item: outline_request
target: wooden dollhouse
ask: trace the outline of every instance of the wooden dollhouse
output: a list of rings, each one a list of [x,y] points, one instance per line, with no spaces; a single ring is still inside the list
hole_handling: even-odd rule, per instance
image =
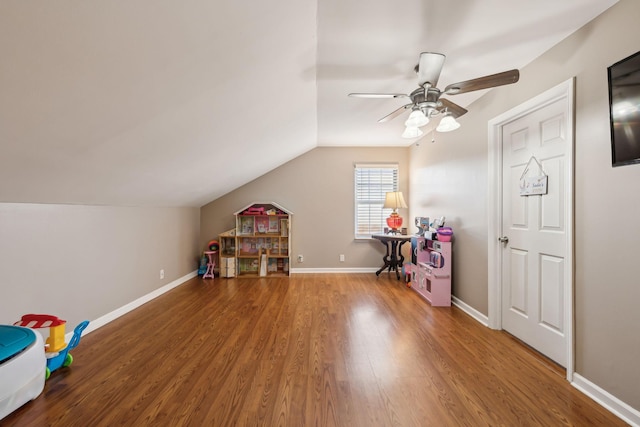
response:
[[[219,235],[220,249],[221,277],[243,277],[288,276],[290,263],[290,242],[291,212],[275,203],[271,202],[262,203],[256,202],[245,207],[234,214],[236,218],[236,228]]]

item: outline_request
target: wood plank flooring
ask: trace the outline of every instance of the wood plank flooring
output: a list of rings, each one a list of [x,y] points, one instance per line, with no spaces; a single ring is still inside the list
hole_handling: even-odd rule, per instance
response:
[[[503,332],[493,331],[483,326],[456,308],[433,308],[399,280],[372,274],[303,274],[284,278],[192,280],[84,337],[73,353],[73,364],[52,374],[41,396],[0,421],[1,426],[391,426],[616,426],[627,425],[572,387],[564,378],[563,370]]]

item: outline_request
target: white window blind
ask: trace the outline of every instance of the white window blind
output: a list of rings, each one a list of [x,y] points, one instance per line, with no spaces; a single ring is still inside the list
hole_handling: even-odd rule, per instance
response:
[[[398,191],[398,164],[355,164],[355,238],[370,238],[371,234],[378,233],[382,233],[387,225],[385,220],[391,213],[392,209],[383,209],[385,198],[387,192]]]

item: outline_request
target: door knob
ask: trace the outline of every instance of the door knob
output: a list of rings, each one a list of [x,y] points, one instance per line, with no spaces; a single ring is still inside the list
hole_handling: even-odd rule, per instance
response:
[[[509,242],[509,238],[506,236],[502,236],[504,237],[500,237],[499,236],[498,241],[505,244]]]

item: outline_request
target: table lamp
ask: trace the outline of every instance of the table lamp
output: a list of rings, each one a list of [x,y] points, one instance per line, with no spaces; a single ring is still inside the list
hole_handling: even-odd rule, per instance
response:
[[[390,233],[397,233],[403,222],[403,218],[398,215],[397,210],[399,208],[407,208],[402,192],[386,192],[385,202],[383,208],[388,209],[394,209],[390,216],[386,220],[387,224],[391,230]]]

